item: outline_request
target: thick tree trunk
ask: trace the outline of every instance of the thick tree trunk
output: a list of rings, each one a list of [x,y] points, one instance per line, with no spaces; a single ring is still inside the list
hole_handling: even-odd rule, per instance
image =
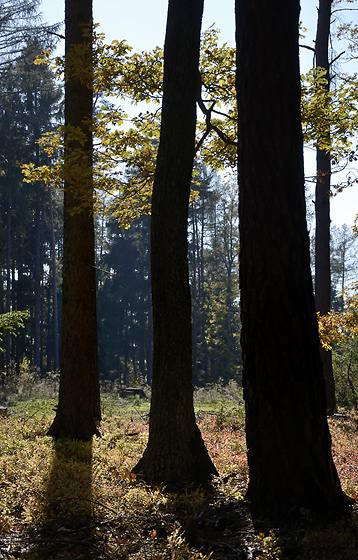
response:
[[[153,372],[149,438],[148,445],[141,460],[133,470],[137,473],[141,472],[149,483],[161,483],[173,487],[181,487],[189,483],[206,483],[216,471],[208,454],[196,423],[193,404],[191,306],[188,272],[187,243],[187,229],[188,207],[194,152],[200,35],[203,0],[169,0],[169,4],[164,55],[164,86],[161,134],[153,192],[151,230],[151,268],[153,315]]]
[[[316,224],[315,241],[315,291],[316,309],[323,315],[328,313],[331,308],[331,284],[330,261],[330,205],[331,159],[330,153],[317,146],[316,159],[317,177],[316,182],[315,205]],[[330,88],[330,71],[328,55],[329,45],[330,23],[332,0],[320,0],[318,14],[315,50],[316,58],[316,67],[325,69],[327,81],[326,88],[328,92]],[[322,347],[320,351],[323,365],[323,374],[326,386],[327,409],[329,413],[336,411],[335,384],[333,375],[331,351],[327,351]]]
[[[66,132],[65,145],[65,172],[63,270],[63,307],[61,369],[58,412],[48,434],[56,439],[64,437],[73,439],[88,440],[98,432],[96,425],[100,418],[100,407],[97,340],[96,301],[96,290],[94,260],[93,190],[92,163],[92,135],[91,131],[92,103],[91,71],[92,67],[92,0],[67,0],[65,17],[66,25],[66,60],[65,115]],[[75,60],[77,64],[77,72],[82,61],[83,76],[77,77],[71,68]],[[76,134],[81,131],[82,139],[78,140]],[[80,46],[81,53],[75,50],[76,45]],[[72,127],[77,127],[75,136]]]
[[[297,515],[302,507],[323,514],[337,514],[346,510],[346,502],[331,455],[331,441],[327,423],[324,383],[319,355],[319,341],[309,259],[309,244],[305,218],[305,210],[301,122],[300,115],[300,79],[298,59],[298,31],[299,1],[278,0],[268,6],[265,0],[236,0],[237,28],[237,85],[239,121],[240,255],[243,373],[249,470],[248,496],[254,516],[266,517],[275,523]]]

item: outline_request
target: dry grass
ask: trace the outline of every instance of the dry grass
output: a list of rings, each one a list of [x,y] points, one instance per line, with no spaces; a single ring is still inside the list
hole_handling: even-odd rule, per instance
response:
[[[243,416],[241,404],[225,396],[225,402],[201,394],[201,399],[197,404],[199,424],[208,449],[221,475],[214,482],[211,495],[197,489],[180,495],[166,493],[164,489],[148,487],[130,474],[130,470],[142,454],[146,444],[148,432],[147,416],[148,404],[137,400],[124,401],[113,395],[105,396],[101,436],[90,443],[53,442],[45,434],[53,416],[54,401],[48,399],[20,402],[12,407],[8,418],[0,418],[0,558],[9,559],[22,558],[30,560],[81,559],[140,559],[197,560],[207,558],[217,560],[230,558],[348,560],[357,558],[358,531],[355,517],[333,524],[321,526],[308,519],[305,527],[288,531],[275,530],[259,533],[254,530],[243,499],[248,473],[246,460]],[[357,416],[351,413],[330,420],[335,460],[345,491],[356,498],[358,492]]]

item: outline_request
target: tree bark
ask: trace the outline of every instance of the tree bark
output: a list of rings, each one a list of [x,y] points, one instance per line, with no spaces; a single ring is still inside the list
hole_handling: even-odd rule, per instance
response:
[[[193,403],[191,305],[188,270],[187,243],[187,230],[188,208],[194,153],[200,36],[203,0],[169,0],[168,14],[164,55],[164,82],[161,133],[153,191],[151,227],[151,266],[153,321],[153,372],[149,435],[148,445],[142,458],[132,472],[141,473],[149,483],[162,483],[171,487],[181,487],[191,483],[206,483],[216,472],[196,425]]]
[[[315,292],[316,308],[323,316],[331,310],[331,283],[330,260],[330,197],[331,175],[331,154],[318,146],[316,152],[316,167],[317,171],[315,201],[316,228],[315,237]],[[316,62],[316,68],[325,68],[327,81],[326,88],[328,93],[330,88],[329,43],[331,8],[332,0],[320,0],[319,5],[315,48]],[[327,410],[330,414],[337,410],[335,392],[335,384],[333,374],[331,351],[327,351],[322,346],[320,352],[323,365],[323,372],[326,388]],[[327,139],[329,142],[329,131]]]
[[[49,214],[50,218],[51,240],[51,253],[52,273],[53,279],[52,283],[53,303],[53,343],[54,365],[54,369],[56,372],[60,370],[59,359],[59,331],[58,308],[57,281],[57,272],[56,253],[53,210],[51,189],[48,190],[49,200]]]
[[[236,0],[237,34],[237,86],[239,125],[239,168],[240,268],[243,374],[249,471],[248,497],[254,517],[265,517],[274,523],[299,515],[300,507],[324,514],[339,514],[346,511],[346,502],[331,455],[331,441],[327,423],[324,383],[319,355],[319,340],[309,258],[309,242],[305,218],[303,155],[300,108],[300,78],[298,56],[298,33],[299,1],[278,0],[268,6],[266,0]]]
[[[92,0],[67,0],[65,13],[66,33],[65,52],[66,56],[65,109],[65,170],[63,266],[63,304],[61,368],[58,412],[48,433],[56,439],[65,438],[80,440],[89,440],[93,435],[98,433],[97,426],[101,416],[100,409],[96,307],[96,291],[94,259],[93,188],[92,163],[92,134],[91,130],[92,114]],[[82,74],[78,73],[82,63]]]
[[[9,196],[7,200],[6,219],[6,287],[6,311],[7,313],[11,311],[11,291],[12,287],[11,278],[11,248],[11,231],[12,233],[11,224],[11,217],[12,209],[11,204]],[[6,351],[5,355],[6,373],[8,375],[10,374],[11,354],[11,337],[8,331],[5,336],[6,336]]]
[[[35,211],[34,215],[35,239],[35,244],[34,283],[34,364],[37,373],[42,373],[41,348],[41,331],[42,327],[41,314],[41,285],[42,271],[41,248],[40,222],[41,220],[40,195],[40,188],[37,183],[35,186]]]

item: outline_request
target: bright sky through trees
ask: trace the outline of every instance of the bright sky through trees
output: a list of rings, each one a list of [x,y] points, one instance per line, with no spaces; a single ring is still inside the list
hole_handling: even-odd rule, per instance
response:
[[[119,3],[112,0],[94,0],[94,21],[100,23],[100,31],[105,33],[107,42],[124,39],[138,52],[150,50],[156,46],[162,46],[164,41],[167,10],[167,0],[154,0],[150,3],[146,0],[132,0],[131,2]],[[233,46],[235,41],[234,16],[234,0],[222,0],[219,6],[217,0],[205,0],[203,24],[203,29],[213,26],[221,30],[221,39]],[[344,191],[331,200],[331,218],[334,224],[339,226],[345,223],[351,226],[358,211],[358,185]],[[307,29],[306,38],[301,42],[312,47],[316,31],[316,21],[318,0],[301,0],[301,19],[303,26]],[[49,23],[60,22],[64,17],[64,1],[43,0],[42,9],[44,20]],[[305,156],[306,174],[311,175],[315,174],[315,150],[306,150]],[[313,53],[306,49],[302,49],[301,56],[301,70],[306,71],[312,66]],[[358,20],[358,12],[347,12],[347,20],[352,19]]]

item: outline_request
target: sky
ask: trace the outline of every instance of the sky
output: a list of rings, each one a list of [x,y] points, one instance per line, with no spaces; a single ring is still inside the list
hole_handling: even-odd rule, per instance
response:
[[[107,42],[114,40],[126,40],[136,52],[146,51],[164,43],[167,8],[167,0],[134,0],[123,2],[112,0],[94,0],[94,21],[100,24],[99,31],[105,33]],[[213,26],[221,30],[221,39],[230,45],[235,46],[234,0],[204,0],[203,30]],[[358,185],[348,189],[331,199],[331,219],[335,225],[340,226],[345,223],[351,226],[358,211]],[[303,25],[307,30],[304,44],[312,46],[314,42],[318,0],[301,0],[301,20]],[[44,21],[54,23],[64,20],[64,0],[42,0],[42,10]],[[301,49],[301,71],[308,70],[312,65],[312,53],[306,49]],[[305,155],[306,175],[313,175],[315,166],[315,154],[306,150]],[[358,15],[353,15],[358,21]]]

